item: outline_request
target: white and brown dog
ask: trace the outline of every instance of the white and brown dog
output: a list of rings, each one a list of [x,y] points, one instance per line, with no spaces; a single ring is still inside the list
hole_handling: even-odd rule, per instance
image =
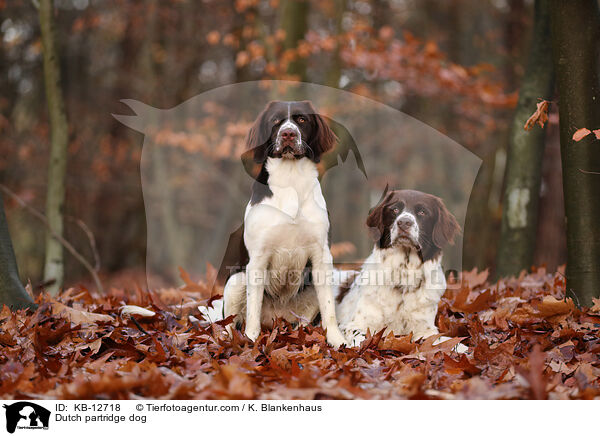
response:
[[[460,228],[454,216],[449,212],[440,198],[419,191],[405,190],[387,192],[387,187],[379,203],[369,214],[367,224],[376,241],[372,253],[365,261],[360,272],[355,275],[352,283],[338,290],[337,297],[337,315],[342,331],[353,345],[361,344],[368,329],[374,333],[384,328],[397,335],[405,335],[412,332],[415,340],[439,333],[435,321],[439,301],[446,288],[446,282],[441,263],[443,247],[453,241]]]
[[[254,341],[259,336],[261,324],[270,325],[275,317],[281,317],[291,321],[311,322],[320,311],[323,326],[327,331],[327,341],[335,347],[346,342],[337,325],[332,287],[327,278],[333,272],[332,259],[328,241],[329,221],[327,209],[318,178],[317,164],[323,154],[332,148],[338,138],[309,101],[289,102],[275,101],[268,104],[256,120],[247,137],[247,148],[253,153],[254,161],[261,166],[244,216],[243,249],[248,260],[245,270],[232,275],[227,281],[224,290],[224,316],[235,315],[236,324],[246,323],[245,335]],[[306,285],[306,275],[312,276],[312,284]]]

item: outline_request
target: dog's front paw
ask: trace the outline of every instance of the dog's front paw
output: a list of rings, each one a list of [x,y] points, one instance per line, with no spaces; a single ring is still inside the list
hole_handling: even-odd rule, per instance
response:
[[[327,341],[331,346],[335,348],[339,348],[342,345],[346,345],[346,339],[339,330],[340,329],[336,329],[332,331],[328,331],[326,336],[327,340]]]
[[[251,340],[254,342],[258,337],[260,333],[260,327],[256,328],[252,328],[246,327],[245,331],[245,335]]]

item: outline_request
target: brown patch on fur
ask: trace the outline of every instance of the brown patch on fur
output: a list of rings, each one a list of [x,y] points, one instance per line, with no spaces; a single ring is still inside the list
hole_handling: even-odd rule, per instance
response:
[[[348,293],[350,289],[356,278],[360,274],[359,271],[349,271],[348,276],[345,281],[341,282],[339,287],[340,291],[336,298],[336,301],[339,305],[342,301]]]
[[[384,232],[383,211],[385,207],[393,197],[394,191],[388,192],[389,188],[387,184],[382,195],[376,206],[371,209],[367,218],[366,222],[369,232],[370,237],[374,240],[379,240]]]
[[[318,114],[312,104],[308,101],[305,101],[311,109],[315,120],[317,131],[310,145],[317,155],[319,156],[331,150],[338,140],[339,139],[321,115]]]
[[[460,226],[453,215],[448,210],[442,200],[436,197],[438,212],[438,218],[435,224],[432,236],[433,241],[437,247],[441,248],[448,244],[452,245],[454,243],[454,239],[460,232]]]
[[[404,210],[413,215],[419,226],[419,253],[423,262],[437,257],[445,246],[453,243],[456,235],[460,233],[460,227],[454,216],[448,210],[441,199],[431,194],[413,190],[404,190],[388,191],[387,187],[377,205],[370,212],[366,222],[372,238],[377,241],[380,248],[388,248],[391,243],[391,227],[396,217],[391,210],[392,206],[397,207],[402,214]]]
[[[316,110],[310,101],[307,100],[298,102],[290,102],[270,101],[258,116],[250,129],[246,138],[246,151],[252,153],[253,161],[257,163],[263,163],[267,158],[268,153],[267,144],[271,136],[273,127],[269,122],[270,117],[273,112],[281,109],[282,105],[292,104],[301,106],[305,116],[312,118],[312,122],[314,130],[308,144],[313,153],[311,157],[314,162],[318,163],[322,154],[331,150],[339,139],[326,121]]]

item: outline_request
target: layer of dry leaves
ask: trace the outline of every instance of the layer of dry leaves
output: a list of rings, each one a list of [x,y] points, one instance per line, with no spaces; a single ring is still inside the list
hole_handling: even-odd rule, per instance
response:
[[[297,329],[280,322],[272,331],[265,331],[254,345],[238,333],[231,340],[224,336],[223,322],[214,324],[202,321],[197,306],[205,303],[206,287],[190,282],[182,288],[148,292],[113,289],[105,296],[93,295],[85,289],[71,289],[55,300],[45,296],[38,297],[39,308],[34,314],[12,313],[5,306],[0,315],[0,398],[125,399],[146,397],[168,399],[355,399],[424,398],[446,399],[595,398],[600,397],[600,299],[592,309],[578,310],[570,299],[565,299],[565,282],[561,271],[553,275],[540,268],[531,274],[493,284],[487,283],[487,273],[467,272],[462,274],[462,284],[447,292],[440,305],[438,319],[440,330],[455,339],[437,346],[432,345],[434,338],[416,343],[409,337],[384,336],[380,332],[369,337],[360,348],[335,350],[327,345],[321,327]],[[462,338],[469,349],[467,354],[457,355],[451,348]],[[125,305],[137,305],[155,312],[136,314],[135,308],[120,309]]]

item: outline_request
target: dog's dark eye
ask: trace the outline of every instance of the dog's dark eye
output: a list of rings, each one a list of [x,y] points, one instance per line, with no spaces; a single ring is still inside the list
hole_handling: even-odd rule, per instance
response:
[[[299,116],[297,119],[298,122],[300,123],[304,123],[306,120],[307,119],[303,116]]]
[[[423,216],[427,215],[427,213],[424,209],[420,209],[417,213],[419,216]]]
[[[280,120],[276,118],[272,120],[272,124],[275,125],[279,123],[280,121]]]
[[[393,209],[393,213],[395,214],[399,214],[400,213],[400,209],[398,207],[394,207]]]

